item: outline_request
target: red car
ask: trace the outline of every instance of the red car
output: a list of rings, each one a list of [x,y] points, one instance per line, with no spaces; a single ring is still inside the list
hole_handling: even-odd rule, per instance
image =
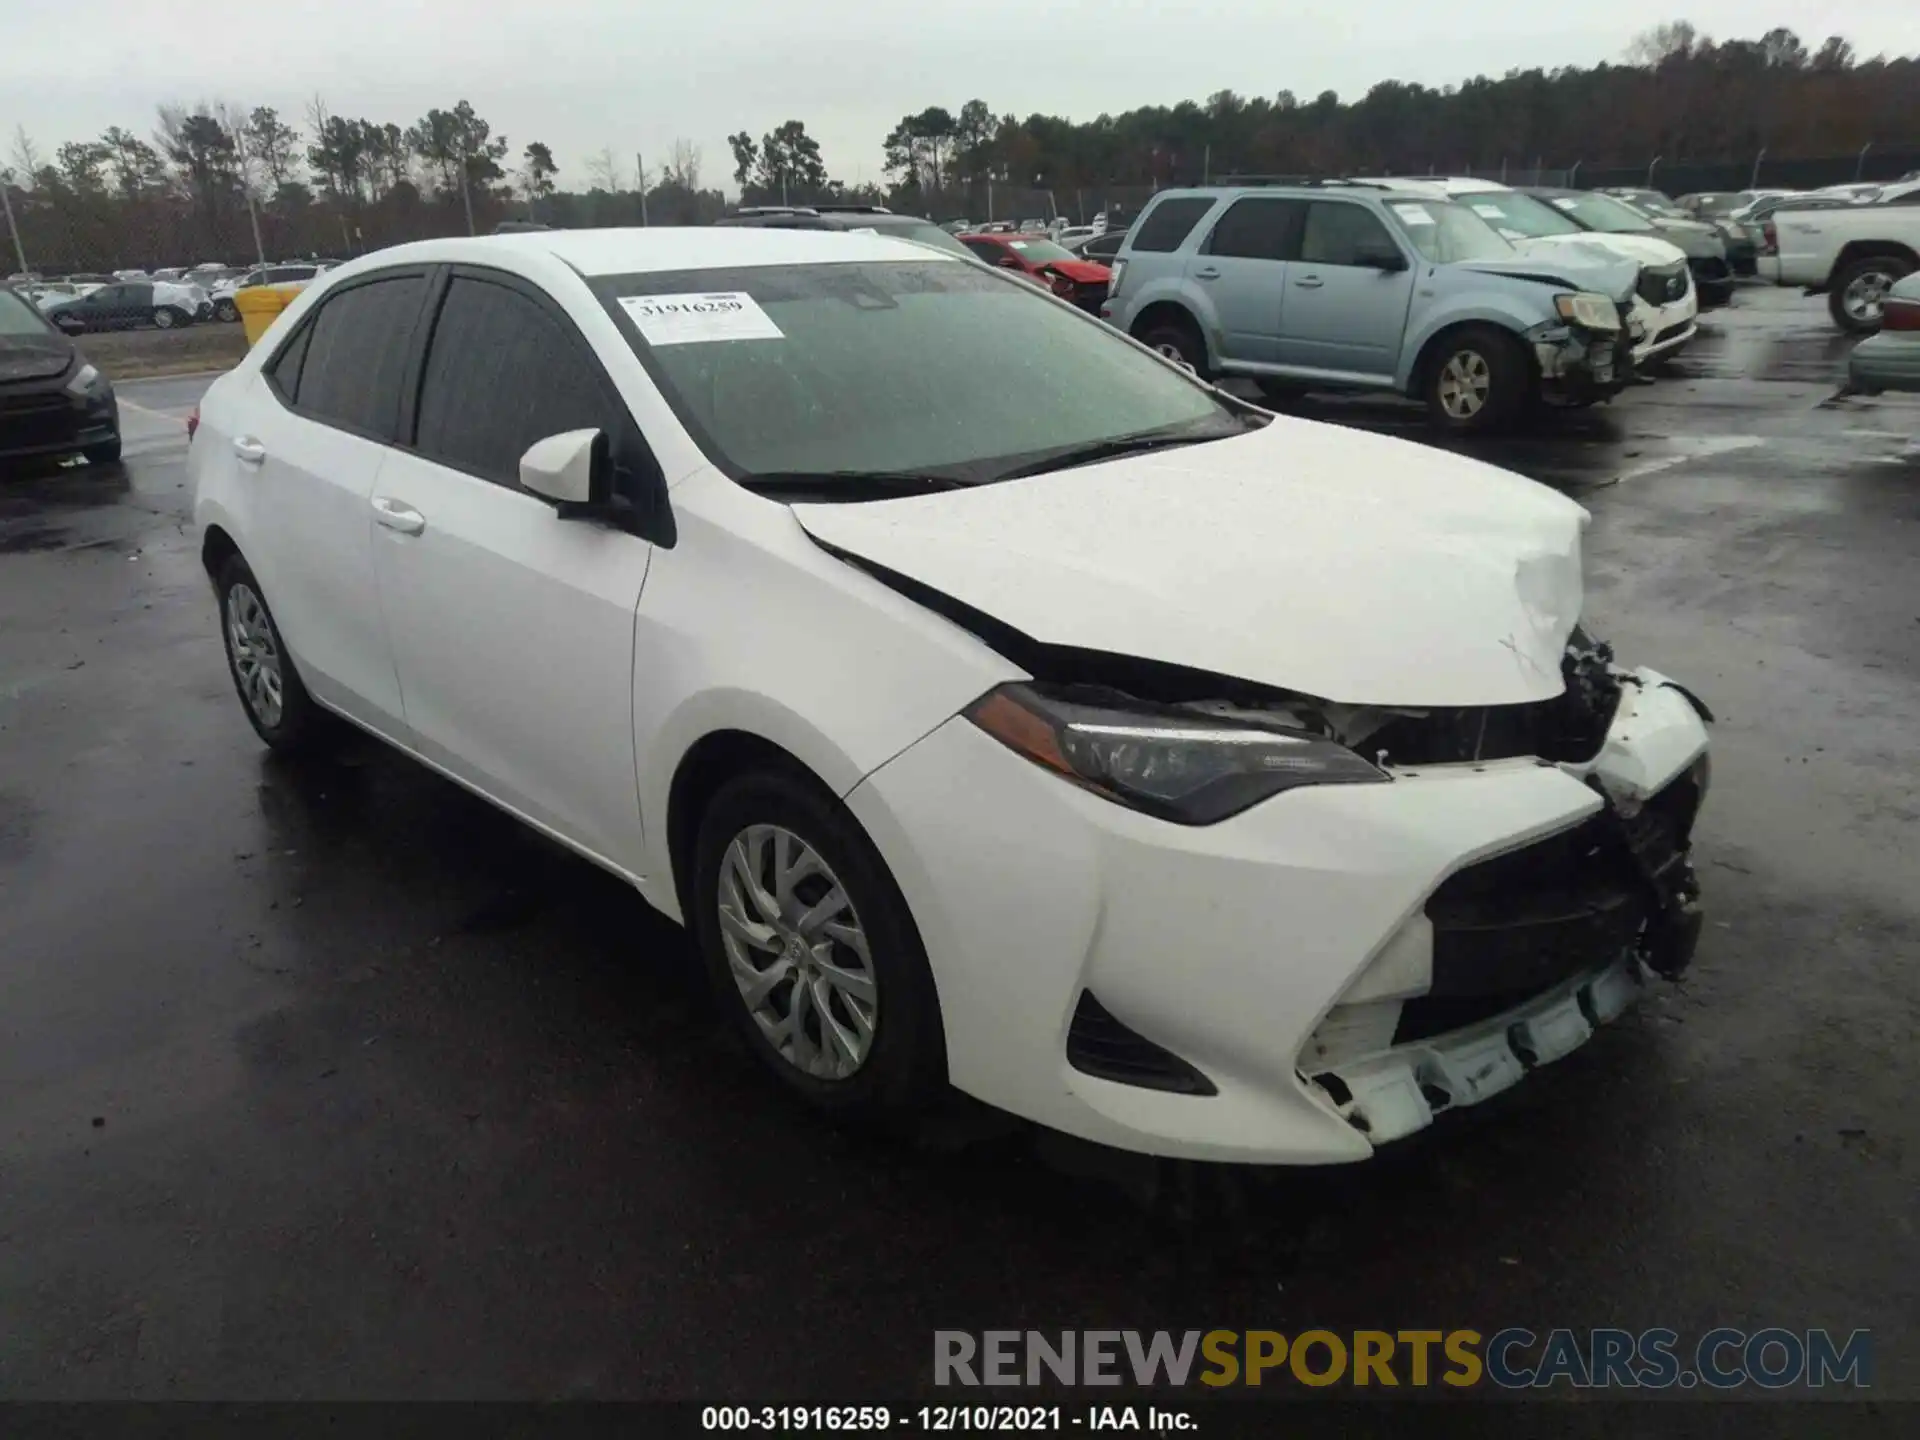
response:
[[[1012,269],[1051,289],[1053,293],[1096,315],[1106,297],[1111,276],[1108,266],[1081,258],[1043,236],[1017,234],[981,233],[958,236],[961,242],[981,260],[997,267]]]

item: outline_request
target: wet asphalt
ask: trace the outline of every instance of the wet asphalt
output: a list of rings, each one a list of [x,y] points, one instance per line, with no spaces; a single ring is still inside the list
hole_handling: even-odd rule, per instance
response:
[[[16,1397],[900,1399],[927,1387],[935,1328],[1674,1327],[1872,1328],[1879,1396],[1920,1397],[1920,1053],[1920,399],[1832,400],[1845,349],[1817,299],[1750,288],[1652,388],[1469,450],[1567,491],[1591,508],[1589,619],[1624,657],[1681,678],[1716,710],[1714,786],[1697,840],[1710,918],[1694,972],[1498,1102],[1450,1118],[1361,1168],[1291,1174],[1138,1162],[963,1109],[937,1139],[913,1148],[839,1135],[782,1099],[722,1034],[681,934],[606,875],[544,843],[462,791],[367,743],[310,768],[269,761],[232,696],[188,513],[182,419],[205,380],[125,384],[126,462],[0,479],[0,1395]],[[1417,410],[1392,403],[1324,402],[1301,412],[1425,439]]]

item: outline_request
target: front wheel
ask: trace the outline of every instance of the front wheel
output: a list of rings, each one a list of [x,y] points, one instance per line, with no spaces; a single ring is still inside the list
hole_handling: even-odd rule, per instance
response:
[[[1876,255],[1853,262],[1834,277],[1828,296],[1830,314],[1837,325],[1845,332],[1858,335],[1874,334],[1880,329],[1886,292],[1914,268],[1902,256]]]
[[[158,328],[165,329],[174,328],[180,318],[178,312],[169,307],[158,307],[153,314],[153,322]]]
[[[215,303],[214,310],[214,318],[221,322],[228,323],[237,322],[240,317],[237,308],[231,299],[223,298]]]
[[[1521,411],[1528,397],[1532,381],[1529,364],[1517,340],[1505,332],[1484,326],[1469,326],[1443,338],[1426,370],[1425,398],[1431,420],[1441,429],[1453,433],[1480,433],[1504,427]]]
[[[918,931],[881,856],[846,807],[810,777],[775,768],[745,774],[725,784],[707,808],[696,842],[690,916],[718,1002],[760,1061],[790,1089],[823,1112],[860,1121],[900,1121],[926,1108],[945,1083],[945,1055],[937,998]]]

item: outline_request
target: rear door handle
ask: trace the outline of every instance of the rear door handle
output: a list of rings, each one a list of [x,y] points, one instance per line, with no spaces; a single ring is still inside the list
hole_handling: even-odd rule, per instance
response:
[[[233,452],[241,462],[251,465],[260,465],[266,457],[265,447],[255,438],[243,435],[234,439],[232,443]]]
[[[1194,272],[1196,279],[1207,280],[1219,278],[1220,274],[1217,268],[1209,266]]]
[[[375,497],[372,501],[376,521],[382,526],[403,534],[416,535],[422,532],[426,524],[425,517],[417,510],[401,502],[385,497]]]
[[[1315,275],[1307,275],[1294,280],[1295,285],[1301,288],[1321,288],[1324,283],[1322,279]]]

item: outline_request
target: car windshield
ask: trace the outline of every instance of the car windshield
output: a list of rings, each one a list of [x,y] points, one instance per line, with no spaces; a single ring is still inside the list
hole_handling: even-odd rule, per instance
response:
[[[1072,253],[1053,241],[1042,239],[1014,238],[1008,242],[1024,259],[1037,264],[1076,258]]]
[[[677,414],[716,463],[746,484],[758,477],[816,476],[824,489],[880,474],[936,475],[965,484],[992,480],[1045,454],[1164,433],[1211,439],[1246,429],[1242,416],[1202,386],[1105,327],[1002,273],[931,257],[925,260],[820,264],[646,273],[592,282]]]
[[[1672,218],[1687,218],[1667,197],[1656,192],[1646,191],[1636,191],[1620,197],[1632,206],[1649,215],[1666,216]]]
[[[1555,195],[1550,202],[1557,208],[1570,214],[1586,228],[1609,233],[1630,233],[1651,231],[1655,228],[1648,218],[1629,206],[1611,197],[1593,193],[1581,193],[1569,195]]]
[[[1464,206],[1435,200],[1389,200],[1387,207],[1400,223],[1418,252],[1430,262],[1441,263],[1510,258],[1514,248],[1479,215]]]
[[[1532,196],[1511,191],[1470,192],[1457,198],[1460,203],[1508,238],[1535,238],[1558,235],[1584,233],[1583,228],[1565,215]]]
[[[47,333],[47,327],[34,307],[11,290],[0,290],[0,336],[23,336],[44,337]]]

